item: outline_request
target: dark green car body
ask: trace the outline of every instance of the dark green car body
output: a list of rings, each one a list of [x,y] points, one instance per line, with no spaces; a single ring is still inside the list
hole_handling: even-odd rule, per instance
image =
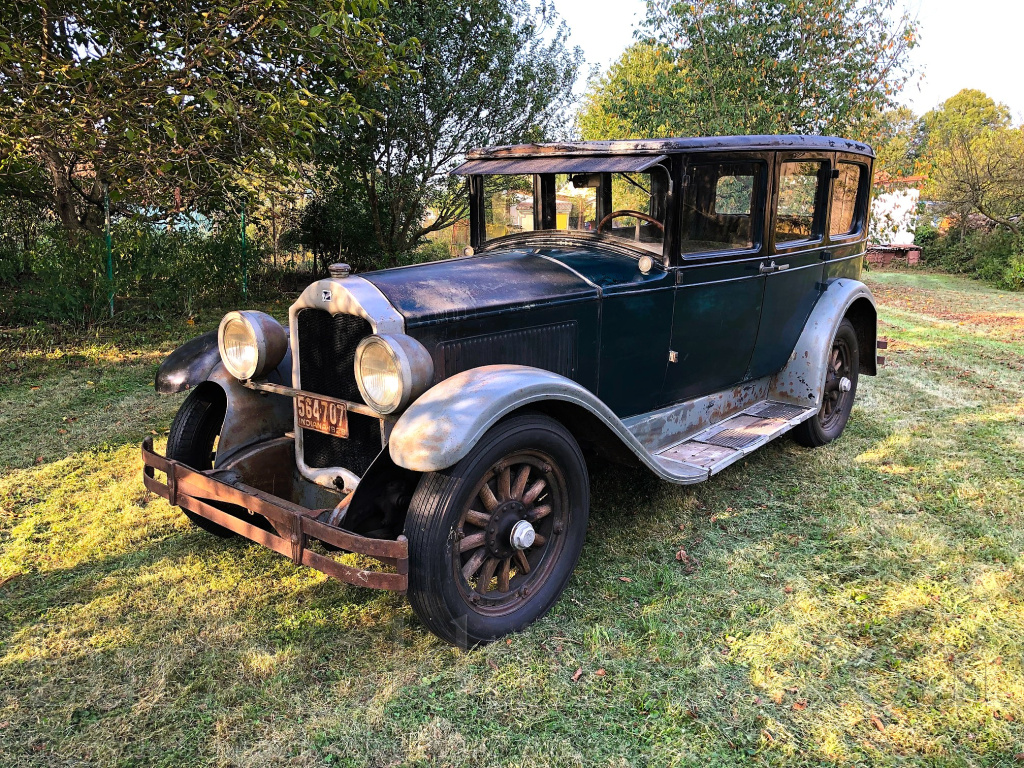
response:
[[[468,162],[474,256],[365,274],[405,317],[407,333],[422,342],[433,355],[436,382],[464,370],[488,364],[521,364],[553,371],[584,385],[622,419],[715,392],[774,373],[785,365],[814,305],[832,278],[860,278],[867,233],[868,202],[873,154],[869,147],[845,140],[820,137],[744,137],[628,142],[595,142],[565,146],[523,146],[479,152]],[[649,271],[639,269],[639,259],[650,252],[615,237],[540,227],[555,218],[545,213],[545,191],[555,187],[545,179],[562,168],[583,167],[602,152],[606,155],[657,156],[672,182],[666,201],[664,245]],[[688,169],[706,163],[745,163],[759,166],[753,198],[751,247],[687,255],[678,234],[680,207],[687,198]],[[538,229],[488,242],[484,238],[482,189],[488,163],[503,164],[503,174],[520,162],[547,158],[552,173],[534,173],[534,208]],[[810,237],[776,242],[780,170],[786,163],[813,163],[820,169]],[[840,165],[857,167],[859,175],[849,228],[837,236],[830,225],[834,184]],[[573,157],[586,157],[582,166],[572,166]]]

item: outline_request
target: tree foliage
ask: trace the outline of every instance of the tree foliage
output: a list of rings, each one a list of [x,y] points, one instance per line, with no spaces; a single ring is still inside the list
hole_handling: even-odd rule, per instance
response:
[[[120,210],[147,211],[207,207],[241,174],[287,174],[308,152],[328,112],[336,123],[366,114],[351,90],[399,71],[394,56],[404,51],[386,43],[378,0],[317,0],[292,4],[271,0],[247,0],[223,5],[207,0],[167,3],[153,0],[46,0],[40,3],[14,2],[0,8],[0,173],[7,188],[50,205],[66,230],[96,232],[101,225],[104,187]]]
[[[649,0],[645,30],[649,38],[628,51],[606,76],[595,83],[579,122],[586,138],[615,138],[624,135],[702,135],[759,133],[828,133],[856,135],[862,132],[871,117],[894,106],[893,98],[911,75],[907,54],[917,41],[916,27],[907,14],[897,12],[897,0]],[[657,74],[644,72],[652,50],[658,53]],[[599,117],[610,113],[622,122],[618,123]],[[614,129],[614,135],[596,133]]]
[[[997,103],[980,91],[964,89],[922,118],[927,131],[927,147],[930,170],[927,195],[960,214],[977,213],[1017,234],[1021,232],[1021,217],[1024,213],[1024,126],[1012,126],[1009,108]]]
[[[577,117],[577,129],[584,138],[593,139],[636,137],[665,137],[673,135],[679,122],[678,107],[685,98],[685,86],[674,51],[666,46],[648,42],[631,45],[607,71],[591,80],[581,109]]]
[[[427,233],[445,228],[467,214],[464,181],[448,175],[472,147],[537,140],[551,136],[569,102],[580,62],[580,51],[567,48],[567,30],[548,9],[535,10],[526,0],[396,0],[387,15],[396,39],[415,38],[421,47],[405,60],[407,70],[384,79],[352,86],[354,95],[374,112],[373,119],[335,122],[331,144],[322,150],[334,158],[331,178],[324,186],[323,197],[336,199],[338,205],[366,209],[384,263],[392,262],[415,247]],[[346,244],[334,246],[344,253]],[[434,215],[425,218],[428,207]]]
[[[910,176],[923,171],[925,162],[927,130],[922,119],[906,106],[900,106],[877,115],[867,133],[872,137],[871,142],[876,154],[875,171],[883,177],[892,179]]]

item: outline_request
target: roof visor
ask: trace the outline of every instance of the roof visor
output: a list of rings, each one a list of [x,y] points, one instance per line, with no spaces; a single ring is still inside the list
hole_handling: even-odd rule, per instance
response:
[[[452,175],[519,175],[561,173],[594,173],[643,172],[667,159],[666,155],[621,155],[604,157],[582,156],[560,156],[523,158],[477,159],[469,160],[451,172]]]

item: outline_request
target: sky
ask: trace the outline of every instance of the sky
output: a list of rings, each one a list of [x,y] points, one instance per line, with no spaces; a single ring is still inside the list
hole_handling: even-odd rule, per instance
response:
[[[1024,26],[1024,0],[906,0],[907,9],[917,17],[920,27],[920,45],[911,54],[912,65],[918,73],[902,92],[900,100],[920,114],[939,104],[963,88],[977,88],[1010,107],[1017,122],[1024,122],[1024,79],[1019,62],[1024,40],[1020,39]],[[553,5],[571,29],[570,44],[582,47],[588,66],[596,65],[603,71],[631,44],[635,27],[645,17],[646,3],[642,0],[553,0]],[[586,83],[581,79],[576,91],[582,93]]]

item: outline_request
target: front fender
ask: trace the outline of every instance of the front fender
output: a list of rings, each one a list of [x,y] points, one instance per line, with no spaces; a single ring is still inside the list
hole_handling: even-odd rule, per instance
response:
[[[861,347],[870,344],[870,349],[860,349],[862,362],[869,355],[870,365],[862,365],[861,371],[874,374],[876,330],[874,326],[876,315],[875,301],[869,288],[860,281],[844,278],[830,280],[809,316],[788,363],[772,379],[769,391],[770,398],[806,405],[821,405],[826,378],[828,354],[841,321],[849,315],[862,325],[857,329]],[[872,328],[864,328],[862,324],[871,322]]]
[[[161,364],[156,375],[155,384],[156,392],[160,394],[171,394],[191,389],[208,379],[213,370],[220,362],[218,343],[218,331],[216,329],[188,341],[172,352]]]
[[[284,436],[293,426],[293,399],[288,396],[257,391],[245,387],[218,362],[207,379],[210,385],[220,386],[226,397],[226,411],[216,451],[215,467],[219,468],[230,462],[240,451],[262,441]],[[290,358],[286,355],[285,360],[267,377],[270,382],[290,386]]]
[[[216,466],[220,467],[231,460],[238,452],[256,443],[283,435],[293,427],[293,402],[290,397],[260,392],[247,388],[227,371],[220,359],[217,334],[215,330],[188,341],[169,355],[161,365],[156,376],[155,387],[159,394],[171,394],[203,386],[217,386],[224,392],[226,400],[226,412],[217,448]],[[291,386],[291,354],[288,350],[278,367],[269,373],[267,380],[273,383]]]
[[[435,385],[412,404],[397,421],[390,435],[389,446],[391,457],[398,466],[419,472],[437,471],[451,466],[466,456],[487,430],[505,415],[532,403],[547,401],[562,401],[582,407],[598,418],[652,470],[669,480],[667,474],[613,412],[594,395],[576,382],[550,371],[522,365],[488,365],[461,372]]]

